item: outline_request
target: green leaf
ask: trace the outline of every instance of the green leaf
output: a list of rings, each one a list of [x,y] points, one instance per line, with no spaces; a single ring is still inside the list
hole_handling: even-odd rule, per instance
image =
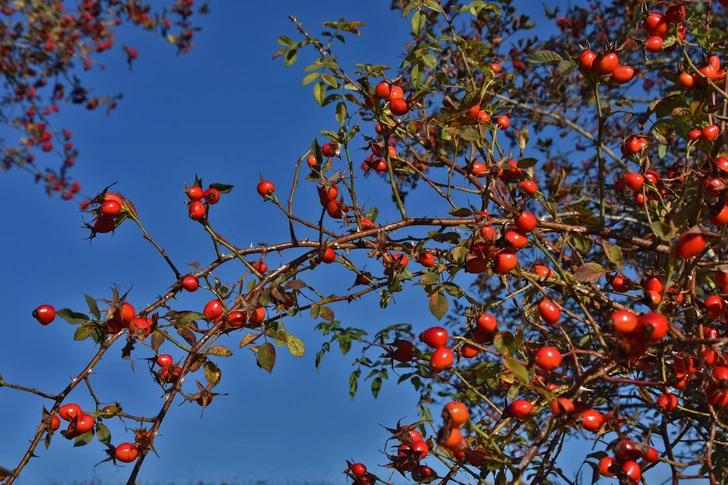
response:
[[[209,185],[211,186],[209,187],[217,189],[221,194],[227,194],[231,192],[234,187],[234,185],[218,183],[213,183]]]
[[[79,324],[87,322],[90,320],[86,314],[75,312],[67,308],[63,308],[56,311],[56,315],[71,324]]]
[[[293,48],[291,48],[291,49],[287,51],[284,57],[284,63],[285,67],[289,67],[296,61],[297,57],[297,50]]]
[[[449,209],[448,213],[454,216],[459,217],[468,217],[473,215],[473,211],[467,208],[455,208],[450,210]]]
[[[356,394],[358,387],[358,379],[361,373],[362,372],[358,369],[353,371],[351,375],[349,380],[350,386],[349,394],[351,399],[353,400]]]
[[[287,338],[288,346],[289,350],[293,356],[300,357],[304,356],[305,348],[303,342],[299,339],[289,334]]]
[[[85,297],[89,310],[94,317],[98,320],[101,318],[99,310],[95,299],[89,295],[85,294]]]
[[[525,366],[519,362],[512,358],[508,357],[504,357],[503,361],[505,365],[521,383],[526,384],[530,384],[529,375],[527,370]]]
[[[439,281],[439,275],[433,272],[424,272],[422,277],[417,284],[425,286],[429,286],[437,284]]]
[[[302,81],[302,86],[309,84],[315,80],[320,78],[322,73],[318,72],[313,72],[304,77]]]
[[[494,346],[497,352],[503,355],[514,356],[516,351],[516,344],[514,336],[510,332],[506,331],[502,331],[497,333],[494,338]]]
[[[321,79],[327,84],[334,88],[338,88],[340,86],[339,85],[334,76],[330,74],[322,74]]]
[[[429,307],[431,312],[438,320],[442,319],[448,310],[449,303],[447,298],[442,293],[438,292],[430,296],[429,301]]]
[[[657,220],[651,224],[651,228],[658,237],[664,241],[668,242],[672,239],[673,235],[668,225],[661,221]]]
[[[188,323],[197,320],[202,320],[206,319],[205,315],[201,313],[189,311],[184,312],[179,312],[183,315],[179,316],[175,316],[174,320],[178,323],[182,324],[183,323]]]
[[[377,218],[378,218],[379,212],[377,208],[375,207],[370,207],[372,208],[368,209],[365,215],[366,218],[373,222],[376,222]]]
[[[97,421],[96,428],[96,436],[99,441],[105,444],[111,444],[111,434],[108,428],[102,423]]]
[[[547,50],[541,50],[543,51],[538,51],[530,55],[526,60],[531,63],[537,64],[542,63],[558,63],[564,60],[560,55],[553,51]]]
[[[372,382],[371,386],[371,390],[373,397],[377,398],[381,388],[383,382],[381,377],[376,377]]]
[[[79,327],[74,334],[74,340],[81,341],[79,340],[84,340],[91,336],[95,329],[96,329],[96,325],[92,323],[88,323],[90,324],[85,324]]]
[[[424,76],[424,64],[421,62],[416,62],[412,67],[410,75],[411,82],[413,87],[417,89],[420,85]]]
[[[276,349],[270,342],[266,342],[260,346],[257,355],[257,361],[260,366],[264,369],[270,373],[275,365],[276,355]]]
[[[79,447],[84,446],[90,443],[93,439],[94,435],[94,432],[95,431],[91,430],[77,437],[76,438],[73,446],[75,447]]]
[[[610,262],[614,264],[618,270],[622,270],[624,263],[624,257],[621,248],[617,245],[603,239],[602,244],[605,253]]]
[[[344,125],[347,117],[347,110],[346,103],[342,101],[339,101],[336,106],[335,114],[337,122],[341,125]]]
[[[426,16],[422,11],[418,10],[413,14],[411,21],[411,27],[413,32],[416,36],[420,36],[423,28],[425,24]]]
[[[313,93],[315,100],[322,106],[324,105],[325,95],[325,86],[323,82],[319,82],[314,85]]]
[[[429,235],[434,241],[442,243],[449,243],[455,245],[459,243],[461,238],[459,233],[453,232],[448,232],[442,233],[436,232],[434,233],[430,233]]]
[[[520,168],[529,168],[535,166],[538,162],[538,160],[534,158],[522,158],[522,159],[518,161],[517,166]]]

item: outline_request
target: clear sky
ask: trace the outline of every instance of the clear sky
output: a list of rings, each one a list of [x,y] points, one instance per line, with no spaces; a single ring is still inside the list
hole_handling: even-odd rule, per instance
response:
[[[102,56],[106,70],[94,69],[88,76],[100,92],[126,95],[112,116],[64,105],[57,126],[72,128],[74,143],[82,152],[72,173],[81,181],[85,193],[94,194],[110,184],[133,201],[145,226],[177,264],[211,261],[213,254],[207,235],[187,217],[183,184],[198,174],[206,181],[237,185],[214,209],[216,227],[239,246],[285,240],[288,236],[286,221],[272,204],[263,204],[255,189],[260,172],[282,188],[289,188],[295,163],[321,129],[338,129],[333,114],[317,106],[309,86],[301,87],[302,69],[314,56],[306,51],[291,69],[272,59],[278,34],[299,38],[287,15],[294,13],[305,26],[318,35],[322,21],[344,18],[366,22],[362,38],[347,37],[347,46],[339,49],[345,66],[357,62],[398,66],[410,23],[389,9],[389,2],[313,1],[282,0],[274,3],[213,0],[210,15],[196,20],[204,29],[196,35],[197,47],[188,55],[175,57],[174,48],[144,32],[124,29],[117,41],[139,48],[139,57],[130,73],[123,53],[115,51]],[[363,462],[371,468],[386,461],[380,452],[388,435],[380,425],[394,426],[399,419],[416,420],[416,397],[410,386],[387,383],[376,401],[363,383],[356,401],[348,400],[348,377],[356,349],[344,359],[335,352],[326,355],[320,373],[314,372],[314,356],[323,341],[308,317],[289,320],[289,332],[304,340],[308,351],[301,361],[281,351],[272,376],[256,367],[252,353],[237,349],[238,335],[227,342],[236,355],[222,362],[223,380],[216,390],[230,395],[216,398],[202,420],[196,403],[172,408],[155,443],[159,456],[146,459],[140,480],[146,484],[260,480],[341,482],[346,458]],[[85,310],[84,293],[107,299],[114,284],[125,290],[134,285],[128,300],[139,309],[155,299],[172,280],[168,267],[130,222],[123,225],[113,237],[102,235],[89,245],[76,204],[45,198],[26,173],[15,171],[0,176],[5,212],[3,246],[3,347],[0,353],[0,373],[6,381],[56,392],[84,367],[95,346],[91,341],[74,342],[74,328],[59,319],[43,328],[29,316],[39,303]],[[64,483],[98,477],[112,483],[125,481],[132,467],[116,468],[107,463],[93,471],[91,466],[105,457],[98,441],[77,450],[58,434],[49,450],[40,449],[18,484]],[[161,393],[140,359],[133,373],[118,349],[111,349],[91,378],[101,401],[121,401],[129,413],[154,416],[162,403]],[[0,466],[16,466],[41,417],[42,399],[0,388]],[[421,291],[398,296],[398,303],[381,312],[376,299],[334,308],[343,324],[375,331],[385,323],[411,322],[420,330],[435,324]],[[386,218],[393,208],[384,184],[372,176],[360,185]],[[297,208],[308,215],[319,212],[317,196],[308,186]],[[115,444],[134,439],[117,420],[107,420]],[[178,300],[187,309],[200,309],[209,298],[201,292]],[[69,400],[91,409],[92,400],[81,386]],[[333,269],[312,279],[345,276],[344,288],[348,287],[350,275]],[[409,202],[414,208],[427,201],[414,194]],[[139,359],[152,355],[140,346],[133,357]]]

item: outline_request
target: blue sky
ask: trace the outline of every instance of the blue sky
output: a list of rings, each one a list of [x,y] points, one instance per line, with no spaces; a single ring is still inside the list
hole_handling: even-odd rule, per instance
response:
[[[123,29],[118,42],[138,47],[139,57],[130,73],[123,53],[116,51],[104,55],[105,71],[94,69],[87,77],[101,93],[126,95],[112,116],[64,105],[57,126],[72,128],[74,144],[82,151],[73,173],[82,183],[83,192],[92,194],[117,181],[116,189],[133,201],[145,226],[178,265],[213,259],[208,236],[188,218],[182,183],[198,174],[206,181],[237,185],[214,209],[213,224],[239,246],[285,240],[289,234],[283,217],[272,204],[263,204],[255,189],[260,172],[283,190],[290,186],[294,164],[321,129],[338,129],[332,111],[319,109],[308,86],[300,87],[301,69],[314,57],[305,52],[291,69],[272,59],[278,34],[298,38],[287,14],[294,14],[313,33],[319,34],[321,21],[343,18],[367,22],[361,38],[347,37],[347,47],[338,49],[346,66],[355,62],[396,65],[410,25],[383,2],[370,3],[321,0],[306,3],[284,0],[269,9],[267,4],[244,2],[213,2],[210,16],[198,20],[204,31],[196,35],[197,47],[188,55],[176,57],[172,47],[146,33]],[[401,418],[416,420],[416,396],[408,385],[386,385],[376,401],[363,383],[355,401],[348,399],[348,377],[356,350],[343,359],[336,351],[326,355],[320,373],[315,373],[313,359],[322,341],[309,318],[290,319],[289,331],[305,341],[308,351],[301,361],[282,352],[271,376],[256,367],[250,351],[237,351],[237,337],[226,342],[236,355],[222,362],[223,380],[216,390],[230,395],[216,398],[201,420],[197,404],[172,408],[155,445],[160,457],[146,460],[141,477],[144,483],[239,480],[340,481],[346,458],[363,462],[371,468],[386,461],[380,452],[388,434],[379,424],[392,426]],[[3,272],[5,276],[4,348],[0,354],[0,373],[6,381],[55,392],[82,369],[95,347],[90,341],[73,342],[73,327],[60,320],[42,328],[29,315],[39,303],[84,310],[84,293],[107,299],[114,284],[125,290],[134,284],[128,300],[138,308],[154,300],[172,280],[169,268],[131,223],[124,224],[113,237],[101,235],[89,245],[76,204],[47,199],[24,172],[14,171],[0,176],[6,206]],[[58,435],[49,450],[41,449],[18,483],[64,482],[99,477],[114,483],[126,480],[131,467],[91,466],[104,456],[99,442],[77,450]],[[163,401],[160,390],[148,375],[144,361],[137,361],[135,373],[114,348],[102,361],[91,380],[101,401],[120,400],[130,414],[155,415]],[[39,421],[42,399],[4,389],[0,390],[1,466],[14,467]],[[420,290],[396,297],[398,303],[382,311],[374,298],[349,306],[336,306],[338,320],[374,332],[384,323],[413,322],[418,330],[435,324]],[[386,220],[394,209],[384,184],[374,176],[357,182]],[[318,200],[312,187],[302,187],[298,208],[302,214],[318,214]],[[333,268],[314,273],[311,282],[319,285],[343,275],[348,288],[350,275]],[[181,308],[200,309],[208,298],[201,292],[178,299]],[[133,439],[117,420],[108,420],[115,444]],[[70,400],[90,409],[92,400],[80,386]],[[426,208],[427,199],[414,193],[407,207]],[[134,358],[149,357],[152,353],[139,347]],[[217,276],[234,278],[237,266]]]

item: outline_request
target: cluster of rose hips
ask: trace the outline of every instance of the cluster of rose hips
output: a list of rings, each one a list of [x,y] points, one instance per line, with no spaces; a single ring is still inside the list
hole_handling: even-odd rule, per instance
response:
[[[172,24],[169,18],[150,14],[149,9],[134,2],[84,0],[78,3],[77,12],[67,10],[63,2],[40,2],[24,4],[22,9],[4,7],[0,12],[7,17],[0,35],[4,47],[0,47],[0,74],[10,80],[9,89],[3,100],[7,105],[18,105],[22,113],[8,122],[22,126],[25,136],[20,141],[20,148],[9,148],[4,152],[3,163],[6,167],[34,162],[35,154],[28,151],[32,147],[37,147],[44,152],[51,152],[54,148],[50,131],[46,129],[45,119],[38,121],[38,117],[46,118],[60,111],[58,102],[66,97],[66,86],[60,82],[51,83],[53,90],[44,102],[43,90],[51,80],[76,79],[68,100],[74,104],[83,104],[91,111],[105,102],[111,110],[117,105],[115,99],[106,97],[88,98],[88,89],[76,84],[79,80],[70,74],[79,55],[85,70],[92,69],[91,52],[101,53],[112,48],[114,44],[114,26],[122,24],[122,16],[128,15],[129,20],[150,30],[160,27],[164,37],[176,39],[176,44],[181,52],[187,52],[192,45],[193,28],[189,22],[192,11],[193,0],[177,0],[169,12],[181,19],[174,24],[181,26],[180,36],[166,35]],[[79,190],[78,184],[68,179],[66,172],[75,162],[76,152],[69,141],[70,132],[65,129],[66,139],[63,152],[63,164],[58,172],[43,173],[36,168],[36,181],[42,181],[49,193],[60,193],[63,199],[72,199]],[[123,46],[129,62],[138,57],[138,50],[132,47]],[[23,45],[22,53],[11,46]],[[207,11],[205,6],[199,12]]]
[[[710,81],[717,83],[725,78],[725,70],[721,68],[721,63],[720,58],[716,55],[710,55],[705,63],[698,67],[698,73],[683,71],[678,75],[678,82],[680,86],[686,89],[691,89],[697,86],[703,87],[708,85]]]
[[[631,479],[635,483],[639,483],[641,476],[641,467],[637,460],[642,460],[642,464],[655,464],[659,459],[659,455],[656,449],[646,444],[636,443],[629,439],[622,439],[615,442],[613,447],[614,457],[605,457],[600,460],[598,464],[599,471],[603,476],[610,477],[617,477],[621,479]]]
[[[405,98],[403,89],[399,86],[382,80],[375,88],[375,95],[380,99],[389,103],[389,109],[392,114],[396,116],[403,116],[407,114],[410,108],[408,102]],[[373,107],[374,103],[374,98],[367,98],[366,103],[368,107]]]
[[[92,235],[99,233],[103,234],[111,232],[121,223],[126,216],[129,208],[122,195],[105,191],[89,202],[85,201],[81,204],[81,209],[95,215],[91,223],[88,223],[84,226],[92,230]]]
[[[619,60],[618,56],[615,52],[611,51],[602,54],[598,54],[588,49],[579,54],[578,63],[581,70],[585,72],[591,71],[599,75],[610,76],[612,81],[618,84],[624,84],[630,81],[634,78],[635,72],[632,67],[623,65],[619,67]]]
[[[96,419],[90,414],[84,413],[78,404],[70,403],[60,407],[57,414],[50,415],[50,432],[56,431],[61,427],[61,418],[69,423],[66,430],[61,431],[62,436],[70,440],[79,437],[88,433],[92,433],[96,425]],[[139,454],[139,450],[136,444],[128,443],[123,443],[115,447],[112,447],[111,453],[114,459],[120,462],[127,463],[135,461]],[[102,417],[109,418],[115,416],[118,412],[118,406],[105,406],[98,414]]]
[[[670,24],[677,24],[677,30],[680,41],[685,41],[686,26],[682,23],[686,16],[686,10],[684,5],[672,5],[666,9],[665,14],[654,11],[649,13],[643,24],[645,31],[649,37],[645,43],[645,50],[652,53],[656,53],[661,51],[663,47],[664,39],[670,32]],[[673,51],[677,48],[677,44],[673,44],[665,50],[669,51]]]
[[[189,199],[188,208],[190,219],[198,221],[206,217],[209,206],[216,204],[220,200],[221,192],[216,188],[211,186],[204,190],[199,185],[195,185],[185,189],[185,191]]]
[[[536,228],[538,221],[534,215],[527,211],[523,211],[514,218],[514,225],[503,228],[501,237],[497,238],[495,229],[487,223],[482,226],[474,241],[466,258],[465,271],[469,273],[478,274],[485,272],[490,268],[495,274],[502,275],[510,273],[518,264],[517,251],[527,246],[529,239],[528,234]],[[480,216],[487,221],[487,214],[483,213]],[[509,172],[504,171],[502,178]],[[513,170],[521,170],[519,167]]]

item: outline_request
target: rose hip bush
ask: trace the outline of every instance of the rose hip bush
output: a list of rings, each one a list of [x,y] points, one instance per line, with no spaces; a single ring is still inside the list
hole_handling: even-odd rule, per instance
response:
[[[242,248],[224,236],[226,222],[210,217],[234,186],[195,179],[183,189],[191,223],[209,235],[214,253],[188,273],[180,269],[142,224],[131,199],[106,189],[87,207],[87,227],[93,238],[138,227],[175,274],[171,287],[157,301],[143,308],[133,306],[133,292],[87,297],[88,310],[62,308],[59,302],[39,301],[32,315],[44,326],[60,319],[77,326],[75,339],[94,339],[99,350],[70,384],[55,394],[4,382],[2,386],[35,394],[47,401],[31,444],[14,468],[3,469],[7,483],[14,482],[42,442],[68,438],[81,445],[100,440],[100,460],[133,464],[128,483],[135,484],[173,402],[188,400],[213,413],[229,348],[220,344],[221,336],[238,335],[263,369],[273,371],[280,347],[300,357],[305,345],[286,328],[294,315],[309,321],[329,339],[315,357],[318,367],[331,349],[361,349],[349,381],[352,398],[365,381],[375,397],[392,374],[420,393],[419,422],[388,423],[383,463],[346,462],[344,473],[357,485],[391,482],[396,472],[416,482],[575,483],[562,469],[567,461],[580,463],[596,480],[642,483],[658,468],[670,474],[672,483],[690,479],[727,483],[728,363],[725,359],[728,264],[726,253],[728,154],[724,149],[728,94],[725,89],[726,2],[600,2],[546,11],[543,27],[507,2],[394,1],[412,32],[399,67],[365,64],[343,67],[336,56],[348,36],[363,34],[360,22],[326,22],[318,38],[292,17],[294,33],[280,38],[276,54],[289,68],[301,57],[314,58],[304,69],[303,85],[312,85],[315,100],[335,115],[297,160],[293,185],[284,187],[270,172],[245,187],[278,208],[291,237],[278,243]],[[119,404],[107,405],[90,392],[95,406],[81,409],[75,400],[80,383],[92,389],[91,369],[114,346],[124,359],[144,359],[166,398],[158,414],[144,418]],[[443,323],[417,335],[407,323],[364,331],[336,320],[336,305],[367,298],[386,308],[403,292],[424,292],[431,313]],[[384,221],[360,187],[362,177],[380,177],[399,216]],[[351,272],[350,285],[310,286],[306,276],[334,264]],[[319,195],[320,216],[312,221],[300,216],[295,201],[302,190]],[[181,292],[206,292],[210,299],[202,308],[180,308],[173,298]],[[133,435],[112,436],[106,424],[119,417],[139,424]],[[245,268],[236,280],[222,281],[214,274],[233,261]],[[563,456],[566,440],[582,442],[582,456]],[[414,190],[429,193],[427,206],[407,204]],[[267,254],[282,254],[282,264],[266,263]]]
[[[75,2],[40,0],[2,0],[0,4],[0,73],[4,93],[0,101],[2,108],[0,122],[15,132],[16,136],[0,138],[2,153],[1,170],[24,169],[34,176],[37,182],[42,182],[49,195],[59,194],[63,199],[73,199],[81,190],[80,183],[72,178],[69,171],[75,164],[79,151],[74,147],[71,129],[56,126],[54,116],[67,103],[81,106],[90,111],[106,108],[107,113],[116,108],[120,95],[106,95],[97,93],[83,81],[81,72],[105,68],[102,62],[105,51],[118,48],[124,51],[130,68],[141,53],[136,47],[116,44],[116,27],[127,24],[160,34],[181,53],[186,53],[194,46],[193,37],[198,28],[193,25],[194,14],[207,13],[207,5],[193,0],[170,0],[164,9],[152,8],[151,3],[134,0],[86,0]],[[61,160],[58,168],[44,168],[46,157],[52,155]]]

